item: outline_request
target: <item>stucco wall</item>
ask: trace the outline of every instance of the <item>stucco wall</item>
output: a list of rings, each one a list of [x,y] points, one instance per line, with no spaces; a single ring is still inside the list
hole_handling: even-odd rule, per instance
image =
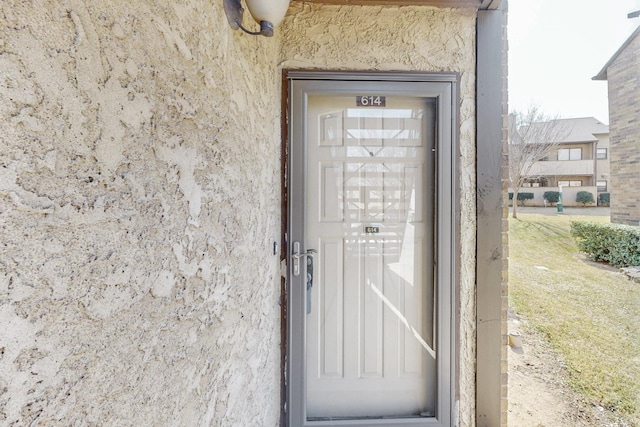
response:
[[[220,3],[201,0],[169,1],[120,1],[44,0],[35,3],[9,0],[0,3],[0,368],[0,425],[224,426],[274,426],[279,420],[279,266],[271,242],[279,241],[280,189],[279,75],[277,71],[277,39],[249,37],[229,29]]]
[[[475,35],[476,11],[471,9],[439,9],[431,7],[415,7],[335,6],[293,3],[280,30],[282,41],[280,55],[280,67],[287,69],[375,70],[395,70],[460,73],[460,203],[461,215],[460,244],[461,248],[460,283],[460,398],[460,426],[470,426],[475,424],[475,241],[476,222],[475,207]]]

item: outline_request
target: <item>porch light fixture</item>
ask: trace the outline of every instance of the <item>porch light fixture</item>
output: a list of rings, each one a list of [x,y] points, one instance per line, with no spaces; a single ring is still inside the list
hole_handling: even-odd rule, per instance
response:
[[[274,34],[274,27],[282,21],[289,5],[289,0],[245,0],[247,6],[251,15],[260,25],[260,31],[253,32],[246,29],[242,24],[242,19],[244,10],[241,5],[241,0],[223,0],[226,15],[229,23],[232,29],[237,30],[238,28],[242,29],[245,33],[253,35],[262,35],[271,38]]]

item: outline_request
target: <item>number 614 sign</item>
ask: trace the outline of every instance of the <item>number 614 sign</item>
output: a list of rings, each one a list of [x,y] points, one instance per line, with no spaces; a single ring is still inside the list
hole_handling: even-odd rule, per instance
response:
[[[357,106],[362,107],[386,107],[386,96],[367,95],[365,96],[356,96],[356,100]]]

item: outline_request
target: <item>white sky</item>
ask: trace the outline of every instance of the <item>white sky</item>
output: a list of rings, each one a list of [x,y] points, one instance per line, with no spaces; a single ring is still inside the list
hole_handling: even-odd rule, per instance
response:
[[[595,81],[591,78],[596,75],[630,35],[640,24],[640,17],[629,19],[626,14],[640,9],[640,0],[509,0],[508,34],[509,40],[509,99],[510,109],[525,112],[531,105],[536,105],[546,114],[563,118],[592,117],[609,124],[606,81]]]

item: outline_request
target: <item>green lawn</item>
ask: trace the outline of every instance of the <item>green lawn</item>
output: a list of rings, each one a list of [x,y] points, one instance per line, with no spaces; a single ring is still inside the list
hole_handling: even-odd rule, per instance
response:
[[[517,219],[509,218],[509,283],[510,303],[519,314],[524,316],[532,327],[543,333],[551,345],[560,352],[569,371],[572,386],[584,396],[587,402],[603,406],[622,415],[633,425],[640,425],[640,284],[630,281],[615,269],[588,261],[577,249],[569,233],[571,221],[579,220],[607,222],[608,217],[583,217],[559,215],[519,214]]]

